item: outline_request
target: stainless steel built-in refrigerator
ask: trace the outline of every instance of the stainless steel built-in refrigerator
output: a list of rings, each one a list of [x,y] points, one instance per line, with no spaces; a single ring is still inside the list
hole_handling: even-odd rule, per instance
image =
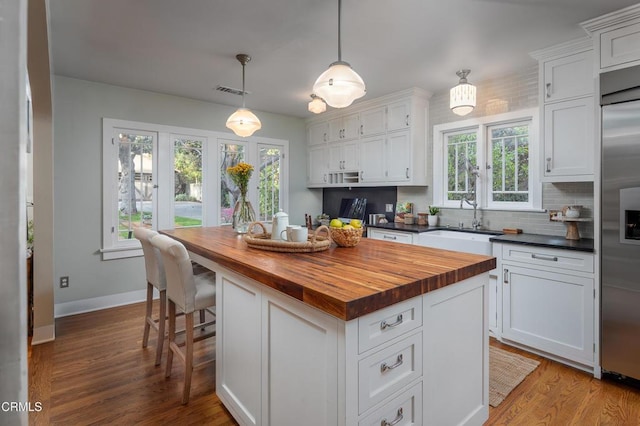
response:
[[[602,74],[600,79],[602,114],[601,232],[601,365],[604,372],[640,380],[640,66]]]

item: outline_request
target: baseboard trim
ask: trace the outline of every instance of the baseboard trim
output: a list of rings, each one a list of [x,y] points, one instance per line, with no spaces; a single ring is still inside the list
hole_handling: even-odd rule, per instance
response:
[[[84,313],[125,305],[141,302],[146,300],[146,290],[137,290],[129,292],[73,301],[58,303],[54,305],[54,316],[57,318]],[[154,300],[159,297],[158,291],[154,288]]]
[[[55,325],[53,324],[39,327],[34,327],[32,337],[31,345],[36,345],[46,343],[55,340]]]

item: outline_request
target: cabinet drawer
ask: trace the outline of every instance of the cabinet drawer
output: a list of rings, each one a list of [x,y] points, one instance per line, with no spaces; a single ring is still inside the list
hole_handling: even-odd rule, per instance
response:
[[[418,383],[371,414],[359,422],[359,426],[387,426],[392,424],[395,426],[422,426],[422,383]]]
[[[413,244],[413,237],[412,233],[402,232],[398,232],[369,228],[367,232],[369,238],[400,243]]]
[[[421,297],[416,297],[407,300],[358,318],[358,340],[359,354],[368,350],[419,327],[422,325],[422,304]]]
[[[360,415],[395,392],[401,390],[414,380],[422,376],[422,333],[418,332],[404,339],[361,360],[358,366],[358,378],[359,411]]]
[[[531,265],[547,266],[547,267],[593,273],[594,269],[594,254],[577,251],[518,245],[504,244],[502,256],[503,260],[508,260],[522,262]]]

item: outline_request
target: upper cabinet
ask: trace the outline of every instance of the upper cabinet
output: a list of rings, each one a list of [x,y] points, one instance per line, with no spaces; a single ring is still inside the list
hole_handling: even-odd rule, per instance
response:
[[[592,36],[599,70],[604,72],[636,65],[640,65],[640,4],[637,4],[582,23],[582,27]]]
[[[533,57],[539,61],[540,101],[541,116],[542,180],[546,182],[594,181],[594,164],[596,123],[594,63],[591,39],[585,38],[531,53]]]
[[[427,169],[426,146],[428,103],[431,94],[420,89],[415,88],[409,90],[366,101],[342,110],[335,110],[309,120],[307,124],[308,150],[308,187],[411,185],[427,185]],[[326,148],[321,150],[320,145]]]

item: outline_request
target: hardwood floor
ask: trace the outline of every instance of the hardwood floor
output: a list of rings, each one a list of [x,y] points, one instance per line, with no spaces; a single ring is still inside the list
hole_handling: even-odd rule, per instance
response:
[[[56,323],[56,341],[32,347],[29,354],[29,401],[42,403],[43,411],[30,413],[30,425],[141,424],[180,424],[237,425],[215,394],[215,373],[212,367],[194,372],[190,402],[186,407],[180,404],[184,368],[176,362],[170,380],[164,377],[165,352],[161,368],[154,366],[154,334],[146,350],[141,347],[145,305],[141,303],[58,319]],[[485,425],[640,425],[640,390],[609,381],[597,380],[585,373],[493,341],[493,345],[540,360],[542,364],[512,392],[498,408],[490,408],[490,417]],[[214,342],[202,342],[197,352],[197,356],[210,356],[214,349]]]

